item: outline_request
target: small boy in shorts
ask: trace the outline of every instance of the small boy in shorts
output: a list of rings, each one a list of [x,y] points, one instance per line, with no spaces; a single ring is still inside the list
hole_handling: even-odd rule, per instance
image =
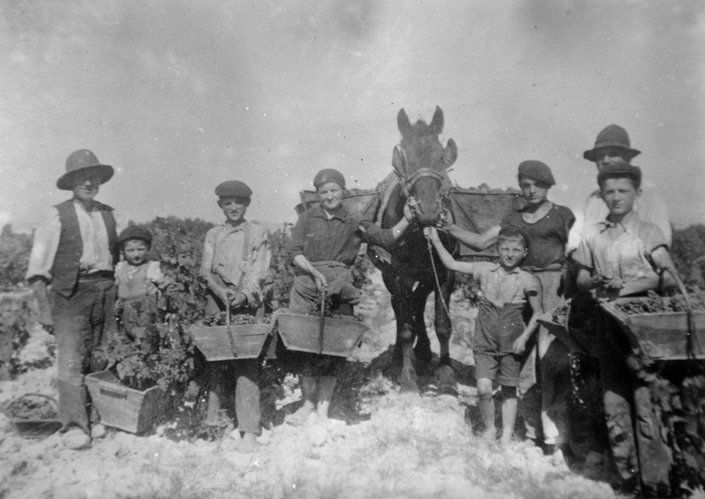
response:
[[[133,225],[126,228],[117,236],[123,259],[115,266],[115,277],[117,289],[117,297],[116,309],[123,329],[131,340],[139,342],[148,350],[154,350],[158,338],[158,334],[154,326],[158,319],[158,293],[168,285],[168,280],[161,271],[159,261],[148,261],[148,254],[151,248],[152,235],[146,228]]]
[[[517,413],[517,388],[522,358],[527,342],[537,327],[537,318],[542,312],[540,283],[537,277],[521,269],[520,265],[528,252],[528,238],[519,230],[512,228],[500,229],[497,242],[500,263],[486,262],[461,262],[454,260],[441,243],[435,228],[424,228],[425,235],[429,238],[443,263],[448,269],[469,274],[480,283],[480,294],[479,313],[476,323],[474,351],[479,407],[485,427],[485,437],[492,440],[496,437],[495,416],[495,405],[493,397],[493,381],[502,387],[502,426],[501,445],[507,445],[511,441]],[[528,324],[524,325],[522,312],[527,300],[532,310],[532,315]]]

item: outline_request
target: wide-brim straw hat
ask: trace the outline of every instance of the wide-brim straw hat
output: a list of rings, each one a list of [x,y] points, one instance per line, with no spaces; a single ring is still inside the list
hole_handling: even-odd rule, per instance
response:
[[[596,156],[599,149],[610,147],[616,147],[625,150],[631,159],[642,152],[636,149],[631,148],[629,136],[625,128],[615,124],[611,124],[604,128],[598,135],[593,148],[584,152],[583,157],[590,161],[596,161]]]
[[[57,187],[62,190],[73,190],[76,176],[88,171],[95,172],[100,178],[100,183],[102,184],[108,181],[114,174],[114,170],[112,166],[100,163],[94,153],[86,149],[82,149],[74,152],[69,155],[66,161],[66,171],[57,181]]]

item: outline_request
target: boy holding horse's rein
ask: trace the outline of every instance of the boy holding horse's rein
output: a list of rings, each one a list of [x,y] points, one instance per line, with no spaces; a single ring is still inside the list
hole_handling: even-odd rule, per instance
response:
[[[301,215],[292,231],[291,240],[288,252],[296,269],[296,275],[290,294],[289,311],[297,313],[317,313],[321,290],[325,288],[327,296],[335,312],[345,315],[353,315],[353,305],[359,302],[359,292],[353,285],[353,278],[350,269],[363,242],[389,248],[405,231],[413,219],[413,213],[407,204],[404,209],[404,216],[392,229],[383,229],[347,210],[342,203],[345,191],[345,176],[335,169],[323,169],[316,174],[313,183],[320,198],[320,205],[309,209]],[[346,360],[342,357],[295,352],[289,354],[289,360],[300,376],[304,405],[287,419],[290,424],[299,425],[306,422],[315,409],[320,420],[324,422],[328,420],[328,410],[336,382],[337,373]]]
[[[516,227],[524,231],[530,240],[527,257],[522,264],[522,268],[534,274],[541,283],[542,292],[541,296],[542,308],[547,311],[565,304],[566,283],[564,278],[566,265],[566,248],[571,228],[575,221],[575,216],[569,208],[554,203],[548,199],[548,191],[556,183],[550,167],[541,161],[527,160],[518,165],[517,178],[522,195],[514,209],[504,218],[501,224],[491,228],[483,234],[476,234],[451,224],[446,227],[449,233],[463,243],[477,249],[483,249],[493,244],[501,227]],[[551,454],[568,444],[568,408],[570,396],[570,370],[568,349],[543,326],[539,326],[538,345],[532,350],[523,367],[519,389],[522,397],[522,410],[527,432],[527,437],[540,443],[547,454]]]
[[[435,228],[424,228],[424,234],[429,238],[445,266],[451,270],[469,274],[480,283],[481,295],[475,333],[474,356],[480,412],[485,426],[485,436],[493,440],[496,436],[495,419],[495,406],[493,398],[493,381],[500,385],[503,397],[502,408],[502,427],[501,444],[508,445],[512,438],[517,412],[517,399],[516,388],[519,383],[521,360],[527,342],[537,327],[537,318],[542,312],[540,282],[535,276],[521,269],[521,264],[528,252],[528,237],[518,229],[508,228],[502,229],[498,235],[499,263],[487,262],[461,262],[454,260],[441,242]],[[534,312],[528,324],[524,325],[522,312],[527,301]]]

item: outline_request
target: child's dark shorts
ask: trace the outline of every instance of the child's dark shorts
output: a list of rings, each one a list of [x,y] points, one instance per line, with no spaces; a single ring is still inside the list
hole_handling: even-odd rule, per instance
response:
[[[502,386],[514,387],[519,385],[519,375],[521,367],[521,356],[509,353],[507,354],[487,353],[479,351],[474,355],[475,365],[475,379],[480,379],[484,378],[492,380]]]

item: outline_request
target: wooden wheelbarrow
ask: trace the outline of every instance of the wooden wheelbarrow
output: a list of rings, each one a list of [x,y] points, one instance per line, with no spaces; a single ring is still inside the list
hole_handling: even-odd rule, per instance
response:
[[[321,291],[320,316],[291,313],[282,313],[277,316],[278,333],[286,349],[292,351],[297,351],[343,357],[348,357],[354,348],[359,345],[367,328],[366,324],[351,318],[333,318],[325,316],[325,290]]]
[[[666,360],[705,359],[705,351],[702,347],[705,343],[705,310],[695,310],[688,293],[681,280],[673,269],[665,268],[673,276],[683,297],[686,311],[629,314],[624,312],[619,308],[619,304],[627,302],[636,303],[649,300],[649,298],[619,298],[615,300],[600,302],[600,307],[614,318],[633,346],[637,346],[653,360]]]
[[[238,325],[231,325],[230,312],[230,306],[226,303],[226,326],[204,326],[192,325],[187,330],[197,347],[208,361],[220,361],[237,360],[257,358],[262,354],[266,340],[271,334],[273,323],[262,323]]]

